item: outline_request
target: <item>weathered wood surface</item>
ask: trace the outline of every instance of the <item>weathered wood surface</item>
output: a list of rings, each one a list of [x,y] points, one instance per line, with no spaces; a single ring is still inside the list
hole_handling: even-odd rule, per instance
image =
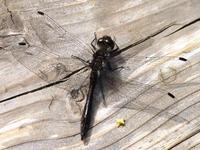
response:
[[[149,90],[140,95],[135,101],[143,105],[143,109],[132,105],[130,109],[125,108],[108,117],[104,110],[108,108],[99,108],[88,145],[84,145],[80,140],[80,122],[72,123],[68,122],[70,112],[69,103],[70,100],[66,98],[66,93],[69,92],[56,87],[49,88],[22,96],[0,104],[0,149],[32,149],[36,150],[53,149],[132,149],[159,149],[171,149],[175,150],[184,149],[200,149],[200,116],[199,118],[200,110],[200,77],[200,68],[199,64],[200,58],[200,4],[199,0],[131,0],[124,1],[120,0],[64,0],[57,1],[49,0],[42,1],[32,0],[0,0],[0,7],[0,51],[0,98],[1,100],[31,89],[38,87],[46,83],[16,60],[11,53],[12,46],[19,42],[31,32],[28,25],[31,19],[35,18],[34,13],[38,10],[44,11],[68,31],[76,35],[85,42],[89,44],[93,37],[93,33],[97,32],[98,36],[107,34],[115,37],[117,42],[121,48],[130,44],[137,43],[132,48],[123,54],[124,57],[131,56],[132,58],[128,61],[131,71],[126,77],[130,80],[135,80],[146,83],[155,83],[157,86],[173,93],[177,97],[173,99],[158,90]],[[117,128],[115,124],[115,118],[126,118],[126,125],[121,128]],[[142,56],[152,56],[156,58],[149,61]],[[189,60],[185,62],[178,60],[178,57],[183,57]],[[38,39],[29,39],[33,41]]]

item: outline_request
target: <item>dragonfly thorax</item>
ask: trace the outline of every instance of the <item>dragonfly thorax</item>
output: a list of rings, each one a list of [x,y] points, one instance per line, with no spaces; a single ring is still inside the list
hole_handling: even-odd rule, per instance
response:
[[[94,71],[98,71],[103,70],[101,69],[105,66],[106,60],[107,60],[109,56],[109,52],[107,50],[103,49],[100,49],[96,51],[97,52],[93,54],[93,59],[90,66],[91,66],[92,70]]]

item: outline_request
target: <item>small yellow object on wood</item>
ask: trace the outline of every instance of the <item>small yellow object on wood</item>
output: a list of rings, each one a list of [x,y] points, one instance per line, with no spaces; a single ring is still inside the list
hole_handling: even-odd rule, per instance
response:
[[[120,119],[116,119],[117,128],[118,127],[126,125],[125,124],[125,119],[121,118]]]

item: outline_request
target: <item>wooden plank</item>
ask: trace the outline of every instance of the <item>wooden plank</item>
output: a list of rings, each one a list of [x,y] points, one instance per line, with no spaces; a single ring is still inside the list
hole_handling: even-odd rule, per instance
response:
[[[130,58],[127,62],[127,70],[122,71],[122,78],[131,82],[135,81],[147,84],[154,84],[156,88],[151,88],[144,92],[128,105],[112,115],[109,114],[116,109],[106,108],[100,105],[98,109],[88,145],[84,145],[80,139],[80,123],[79,121],[81,114],[79,107],[68,97],[70,91],[55,87],[46,88],[42,90],[22,96],[19,96],[9,101],[0,104],[0,149],[94,149],[181,149],[198,148],[199,138],[200,120],[199,100],[200,96],[199,92],[200,82],[199,74],[200,42],[199,14],[200,4],[198,0],[142,0],[128,1],[112,0],[108,1],[104,0],[61,0],[57,1],[49,0],[44,1],[12,0],[1,0],[0,7],[0,69],[0,100],[28,91],[46,84],[47,83],[16,60],[13,56],[13,51],[18,50],[11,48],[26,38],[31,43],[37,43],[45,47],[38,37],[34,35],[35,31],[31,28],[30,24],[31,20],[36,19],[36,10],[42,10],[55,20],[64,28],[78,37],[85,43],[89,45],[94,36],[95,31],[99,37],[105,34],[115,36],[117,42],[120,48],[133,44],[131,48],[122,54],[122,58]],[[115,121],[118,118],[126,118],[126,125],[120,128],[116,128]],[[170,98],[165,91],[169,91],[175,95],[175,99]],[[130,97],[134,95],[134,90],[130,88],[129,93]],[[185,58],[189,61],[181,61],[179,57]],[[79,105],[83,107],[84,101]],[[54,43],[59,44],[59,40]]]
[[[198,149],[199,147],[199,141],[200,137],[199,139],[199,133],[195,134],[192,134],[192,136],[187,138],[187,140],[178,145],[171,149],[177,150],[180,149],[185,149],[186,148],[194,150],[192,149]]]

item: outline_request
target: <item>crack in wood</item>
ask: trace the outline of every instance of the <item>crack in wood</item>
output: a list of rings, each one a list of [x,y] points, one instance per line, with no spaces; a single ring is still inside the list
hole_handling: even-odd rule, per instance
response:
[[[6,38],[10,37],[24,35],[21,33],[13,33],[15,34],[4,35],[0,35],[0,38]]]
[[[12,11],[8,8],[6,0],[4,0],[4,5],[6,8],[6,9],[10,16],[12,22],[15,26],[15,20],[14,22]]]
[[[121,49],[120,51],[116,52],[114,56],[119,54],[120,53],[124,52],[125,51],[138,45],[143,43],[148,40],[156,36],[165,31],[171,27],[175,25],[176,25],[176,23],[172,23],[170,24],[169,24],[165,26],[159,30],[152,34],[151,34],[145,38],[139,40],[134,43],[129,45],[129,46],[126,47]]]
[[[200,133],[200,127],[199,129],[192,132],[186,136],[186,137],[179,141],[169,148],[168,149],[170,150],[174,148],[182,143],[186,141],[197,134]]]
[[[13,99],[19,97],[32,93],[34,93],[34,92],[42,90],[53,86],[67,81],[69,77],[76,73],[77,73],[86,67],[87,66],[85,66],[81,68],[72,72],[66,76],[66,77],[62,79],[48,84],[40,87],[39,88],[35,88],[35,89],[24,92],[10,97],[2,100],[0,100],[0,103],[2,103]]]
[[[200,18],[198,18],[184,25],[173,32],[165,36],[166,37],[167,37],[180,31],[180,30],[184,30],[183,29],[188,27],[198,22],[199,20],[200,22]]]

